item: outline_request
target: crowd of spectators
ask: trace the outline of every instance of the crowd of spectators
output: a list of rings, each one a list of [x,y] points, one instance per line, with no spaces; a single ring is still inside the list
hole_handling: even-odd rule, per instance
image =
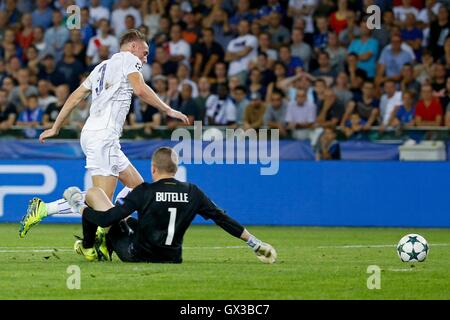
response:
[[[51,126],[68,96],[83,80],[95,66],[119,51],[119,38],[125,30],[136,28],[146,35],[150,50],[147,63],[143,69],[144,80],[170,105],[188,115],[191,122],[198,120],[206,125],[251,128],[269,127],[279,129],[281,136],[291,136],[298,139],[310,139],[314,145],[320,141],[323,130],[337,128],[350,138],[375,126],[381,131],[394,127],[450,127],[450,30],[449,1],[421,0],[148,0],[0,0],[0,133],[15,125],[24,126],[27,137],[35,137],[39,130]],[[150,131],[161,124],[173,128],[183,124],[160,113],[136,98],[132,103],[126,126]],[[76,110],[67,122],[68,126],[81,128],[89,113],[88,98]],[[367,22],[366,8],[374,4],[381,8],[381,25],[372,30]],[[79,28],[68,28],[66,22],[73,12],[66,9],[73,5],[80,7]],[[333,132],[328,133],[329,141],[334,141]]]

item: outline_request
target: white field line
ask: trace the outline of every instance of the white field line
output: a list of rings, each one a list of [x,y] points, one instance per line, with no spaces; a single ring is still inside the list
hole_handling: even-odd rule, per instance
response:
[[[71,252],[74,250],[69,247],[42,247],[44,246],[36,247],[31,247],[14,246],[10,247],[0,247],[0,253],[36,253],[67,252]],[[209,249],[213,250],[232,249],[237,249],[246,248],[246,246],[215,246],[213,247],[183,247],[183,249],[202,249],[200,250]]]
[[[34,247],[16,246],[7,247],[3,245],[0,249],[0,253],[23,253],[62,252],[71,252],[74,250],[70,247],[54,247],[38,246]],[[318,246],[317,249],[354,249],[377,248],[395,248],[397,245],[389,244],[382,245],[353,245],[331,246]],[[233,249],[237,249],[248,248],[245,246],[223,246],[201,247],[191,247],[187,246],[182,249],[195,250],[214,250]],[[430,247],[436,247],[441,246],[443,247],[450,246],[450,243],[435,243],[430,245]],[[296,248],[300,248],[297,245]]]
[[[369,248],[389,248],[396,247],[396,245],[394,244],[391,244],[387,245],[352,245],[332,246],[320,246],[316,248],[323,249],[335,249],[333,248],[340,249],[350,249]],[[432,244],[429,244],[430,247],[441,246],[450,246],[450,243],[436,243]]]
[[[411,268],[405,269],[401,269],[389,268],[391,269],[387,269],[387,271],[398,272],[410,272],[415,270]]]
[[[12,249],[10,248],[19,249],[55,249],[59,250],[60,249],[67,249],[71,247],[60,247],[56,246],[52,247],[48,246],[0,246],[0,250],[3,249]]]
[[[61,252],[71,252],[74,250],[64,249],[59,249],[56,251],[52,249],[34,249],[32,250],[0,250],[0,253],[49,253],[56,252],[54,253]]]

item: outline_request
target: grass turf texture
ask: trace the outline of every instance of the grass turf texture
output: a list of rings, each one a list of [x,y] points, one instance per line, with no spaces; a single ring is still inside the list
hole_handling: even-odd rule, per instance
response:
[[[72,251],[74,240],[73,235],[82,233],[80,225],[40,225],[32,229],[25,239],[18,239],[18,224],[0,224],[0,299],[243,299],[247,300],[256,299],[450,299],[450,233],[448,229],[315,228],[283,227],[250,227],[249,230],[262,239],[274,245],[278,252],[278,262],[273,265],[262,264],[244,243],[228,235],[216,226],[194,226],[186,233],[183,265],[121,263],[115,255],[113,262],[89,263]],[[397,256],[395,246],[398,240],[404,235],[413,232],[423,235],[430,243],[430,252],[426,262],[413,264],[402,263]],[[66,268],[71,265],[78,265],[81,270],[81,290],[67,290],[66,282],[69,275]],[[378,265],[381,269],[381,290],[368,290],[366,285],[369,275],[366,268],[370,265]]]

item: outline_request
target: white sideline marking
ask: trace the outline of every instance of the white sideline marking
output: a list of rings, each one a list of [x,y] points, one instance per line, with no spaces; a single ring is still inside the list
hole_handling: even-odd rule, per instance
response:
[[[356,248],[387,248],[396,247],[396,245],[395,244],[391,244],[389,245],[353,245],[333,246],[321,246],[317,247],[320,249],[339,248],[344,249],[351,248],[349,249]],[[450,243],[436,243],[432,244],[429,244],[430,247],[441,246],[450,246]]]
[[[410,272],[414,270],[415,269],[410,268],[406,269],[395,269],[391,268],[386,270],[389,270],[387,271],[398,272]]]
[[[10,248],[19,249],[48,249],[50,248],[59,250],[60,249],[67,249],[71,247],[60,247],[54,246],[56,247],[42,246],[0,246],[0,250],[3,249],[12,249]]]
[[[183,247],[183,249],[211,249],[215,250],[226,249],[235,249],[248,248],[245,246],[215,246],[213,247]]]
[[[71,252],[74,250],[69,247],[44,247],[46,246],[30,247],[14,246],[12,247],[0,247],[0,253],[27,253],[58,252]],[[237,249],[246,248],[246,246],[224,246],[222,247],[218,246],[213,247],[183,247],[183,249],[202,249],[200,250],[207,249],[217,250],[228,249]]]

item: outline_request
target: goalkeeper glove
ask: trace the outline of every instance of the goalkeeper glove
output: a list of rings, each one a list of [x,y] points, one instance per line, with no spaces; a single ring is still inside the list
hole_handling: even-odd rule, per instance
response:
[[[247,243],[252,249],[255,253],[258,259],[264,263],[270,263],[270,264],[275,262],[277,257],[277,253],[275,249],[269,244],[263,242],[256,238],[252,236],[251,236],[247,242]]]
[[[84,197],[80,189],[76,187],[70,187],[65,190],[65,191],[63,195],[64,197],[67,201],[74,211],[75,212],[81,214],[81,210],[86,206]]]

